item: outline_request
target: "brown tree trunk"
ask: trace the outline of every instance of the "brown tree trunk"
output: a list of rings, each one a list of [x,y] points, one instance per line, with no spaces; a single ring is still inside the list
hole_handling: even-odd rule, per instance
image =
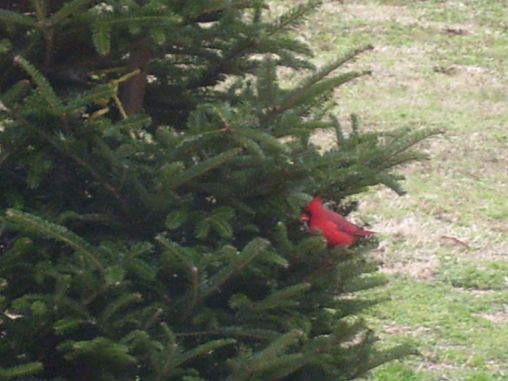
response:
[[[147,81],[148,69],[151,57],[151,51],[143,44],[147,41],[142,40],[137,43],[131,51],[128,64],[129,73],[139,68],[140,73],[132,78],[121,86],[120,99],[127,115],[133,115],[142,111]]]

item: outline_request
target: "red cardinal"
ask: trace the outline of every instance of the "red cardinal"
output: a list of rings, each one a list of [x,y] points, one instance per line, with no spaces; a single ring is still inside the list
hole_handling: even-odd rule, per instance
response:
[[[300,220],[307,222],[309,232],[316,234],[320,234],[324,236],[329,246],[333,247],[338,245],[349,246],[356,242],[361,237],[371,237],[375,232],[365,230],[347,221],[344,217],[337,213],[326,208],[322,203],[320,197],[314,197],[302,214]]]

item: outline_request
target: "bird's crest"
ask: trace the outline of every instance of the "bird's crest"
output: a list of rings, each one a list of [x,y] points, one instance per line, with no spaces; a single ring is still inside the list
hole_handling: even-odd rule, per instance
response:
[[[317,196],[312,199],[307,208],[311,213],[316,212],[323,209],[323,205],[321,200],[320,197]]]

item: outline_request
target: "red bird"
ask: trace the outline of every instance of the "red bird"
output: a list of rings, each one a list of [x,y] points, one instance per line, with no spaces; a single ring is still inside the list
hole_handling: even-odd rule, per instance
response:
[[[360,237],[370,238],[375,232],[365,230],[362,228],[351,223],[339,214],[326,208],[322,203],[320,197],[314,197],[307,207],[301,215],[301,220],[307,222],[308,226],[308,231],[314,234],[322,234],[331,248],[338,245],[349,246],[356,242]]]

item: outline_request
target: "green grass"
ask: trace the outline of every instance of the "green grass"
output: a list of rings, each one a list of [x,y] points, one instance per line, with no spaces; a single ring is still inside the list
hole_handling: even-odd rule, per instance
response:
[[[368,380],[386,380],[389,374],[396,380],[397,372],[409,372],[417,380],[464,380],[468,377],[489,377],[493,380],[505,380],[508,355],[506,348],[506,340],[508,333],[508,325],[499,323],[496,318],[508,301],[508,297],[499,282],[489,280],[485,278],[491,269],[484,273],[478,269],[477,278],[472,276],[469,268],[457,268],[448,273],[449,269],[444,269],[443,280],[417,281],[398,276],[392,278],[389,290],[392,296],[392,301],[377,306],[368,317],[371,323],[381,334],[382,339],[394,342],[405,340],[409,337],[419,349],[421,356],[416,356],[396,364],[389,364],[375,371]],[[490,292],[472,292],[477,286],[489,288]],[[453,286],[453,280],[458,280],[466,289]]]
[[[441,265],[439,277],[443,281],[453,287],[475,290],[503,290],[506,288],[508,271],[508,262],[499,262],[475,260],[459,261],[455,259],[447,261]]]
[[[374,51],[364,54],[350,67],[373,70],[373,76],[360,79],[337,91],[337,114],[346,124],[350,113],[358,113],[365,129],[384,130],[405,126],[418,127],[439,127],[446,132],[444,136],[424,142],[421,147],[432,157],[430,161],[411,165],[405,168],[407,196],[399,197],[386,189],[376,188],[361,198],[360,214],[379,234],[381,242],[376,254],[391,282],[386,290],[393,300],[374,307],[366,317],[387,346],[410,339],[417,345],[421,354],[378,367],[364,381],[507,381],[508,377],[508,158],[508,13],[508,0],[349,0],[341,1],[325,0],[323,8],[299,31],[317,51],[315,62],[320,64],[351,48],[370,41],[375,47]],[[322,134],[321,141],[325,144],[330,135]],[[276,4],[284,4],[283,0],[272,0]]]

